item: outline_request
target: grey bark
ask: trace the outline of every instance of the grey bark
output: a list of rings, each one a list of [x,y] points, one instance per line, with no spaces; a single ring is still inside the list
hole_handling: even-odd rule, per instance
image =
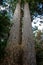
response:
[[[24,13],[23,22],[22,35],[22,44],[24,53],[22,54],[24,54],[23,59],[23,65],[36,65],[35,50],[34,46],[35,48],[35,45],[33,40],[33,36],[32,29],[31,20],[29,8],[28,3],[25,3],[24,8]]]
[[[33,33],[32,33],[31,18],[30,18],[30,12],[29,11],[28,3],[25,3],[25,5],[24,5],[24,17],[23,17],[23,26],[21,32],[20,32],[20,26],[21,26],[20,22],[22,21],[20,19],[21,19],[21,14],[20,13],[21,13],[21,10],[20,10],[20,3],[18,3],[15,10],[15,12],[13,17],[13,24],[10,31],[10,36],[9,36],[8,42],[7,42],[8,44],[7,44],[7,47],[5,48],[5,51],[6,51],[5,58],[4,58],[4,63],[2,63],[2,65],[36,65],[36,58],[35,58],[35,48],[34,48],[34,42],[33,42]],[[20,35],[22,36],[22,38],[20,37]],[[21,35],[21,32],[22,32],[22,35]],[[20,42],[20,40],[22,41]],[[18,44],[21,43],[21,44]],[[21,38],[21,39],[20,38]],[[21,39],[22,39],[22,40]]]
[[[13,24],[10,31],[10,35],[7,43],[7,47],[5,48],[6,54],[5,53],[4,63],[1,65],[18,65],[19,60],[18,62],[18,60],[20,48],[18,44],[19,44],[19,42],[20,36],[19,38],[20,34],[19,36],[20,32],[20,16],[21,18],[20,13],[20,4],[19,2],[16,6],[15,12],[13,18]]]

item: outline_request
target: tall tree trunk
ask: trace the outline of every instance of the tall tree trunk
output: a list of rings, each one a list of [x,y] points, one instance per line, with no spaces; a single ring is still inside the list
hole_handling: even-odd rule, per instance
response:
[[[20,48],[18,44],[19,44],[20,34],[19,36],[20,32],[20,16],[21,18],[20,13],[20,4],[19,2],[16,6],[15,12],[13,18],[13,24],[10,31],[10,35],[7,43],[8,43],[6,49],[5,50],[6,52],[4,60],[4,64],[2,65],[14,65],[12,64],[17,65],[18,65],[19,60],[18,62],[19,52]]]
[[[34,48],[33,34],[32,34],[31,18],[30,18],[30,12],[29,11],[28,3],[25,3],[24,7],[23,28],[22,29],[20,27],[22,27],[22,25],[21,25],[21,20],[22,18],[21,18],[22,17],[20,13],[21,13],[21,10],[20,10],[20,2],[17,4],[17,6],[16,6],[16,10],[15,10],[14,17],[13,17],[13,24],[10,31],[10,35],[7,43],[8,43],[7,46],[5,50],[6,51],[5,58],[4,58],[4,63],[2,65],[36,65],[36,59],[35,59],[35,48]],[[22,35],[22,38],[21,38]],[[21,33],[23,33],[21,34]],[[21,40],[22,39],[22,40]]]
[[[33,39],[33,37],[32,28],[30,15],[28,3],[25,3],[24,8],[24,13],[23,22],[22,35],[22,44],[24,53],[22,54],[24,54],[23,59],[23,65],[36,65],[35,50],[35,47],[34,49],[35,45]]]

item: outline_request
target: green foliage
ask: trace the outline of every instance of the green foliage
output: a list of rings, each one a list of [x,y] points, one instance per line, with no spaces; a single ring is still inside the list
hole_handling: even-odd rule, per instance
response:
[[[35,37],[36,32],[34,35],[35,43],[36,55],[36,57],[37,65],[43,65],[43,41],[41,36],[43,35],[43,31],[42,33],[39,29],[36,36]]]
[[[4,51],[6,44],[8,36],[9,31],[10,29],[9,30],[10,24],[10,20],[7,15],[8,14],[4,14],[4,16],[0,11],[0,57],[1,59],[4,54]]]
[[[35,12],[41,13],[40,12],[37,7],[37,3],[43,3],[43,1],[41,0],[21,0],[21,4],[24,6],[25,1],[28,2],[30,8],[30,12],[32,16],[34,13]],[[13,12],[13,14],[16,7],[16,5],[19,0],[10,0],[10,2],[8,1]]]
[[[43,65],[43,47],[42,49],[40,45],[37,45],[36,48],[36,57],[37,65]]]
[[[0,33],[3,32],[7,33],[8,31],[7,30],[10,23],[10,21],[7,16],[2,15],[1,13],[0,16]]]
[[[37,65],[43,65],[43,41],[36,39],[35,40],[35,45],[36,53],[36,57]]]
[[[0,41],[0,58],[4,57],[4,51],[5,53],[4,48],[5,50],[7,40],[3,40],[5,41],[3,42]]]

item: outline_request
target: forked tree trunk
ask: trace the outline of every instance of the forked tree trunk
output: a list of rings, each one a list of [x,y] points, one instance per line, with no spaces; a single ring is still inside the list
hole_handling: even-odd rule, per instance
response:
[[[22,26],[20,22],[21,22],[21,15],[20,12],[22,11],[20,10],[20,4],[18,3],[16,7],[16,10],[15,10],[14,17],[13,17],[13,26],[11,27],[10,34],[7,44],[8,43],[7,46],[5,50],[6,50],[6,54],[5,54],[4,63],[2,65],[36,65],[36,58],[35,58],[35,48],[34,48],[34,41],[33,41],[32,26],[31,26],[31,18],[30,18],[30,12],[29,11],[28,3],[25,3],[25,5],[24,5],[24,17],[23,17],[23,27],[22,27],[22,30],[20,29],[20,26]],[[21,38],[21,32],[22,32],[22,38]],[[21,44],[19,44],[20,42]],[[21,39],[20,38],[21,38]],[[22,39],[22,40],[21,40]]]
[[[22,44],[24,53],[22,54],[24,54],[23,59],[23,65],[36,65],[35,50],[35,47],[34,49],[35,45],[33,39],[33,37],[32,28],[30,15],[28,3],[25,3],[24,8],[24,13],[23,22],[22,35]]]
[[[19,53],[20,48],[18,44],[19,44],[19,42],[20,36],[19,38],[20,34],[19,36],[20,32],[20,16],[21,18],[20,11],[20,4],[19,2],[16,6],[15,12],[13,18],[13,24],[10,31],[10,35],[7,43],[8,43],[6,49],[5,50],[6,52],[3,65],[18,65],[18,61],[19,63],[18,59]]]

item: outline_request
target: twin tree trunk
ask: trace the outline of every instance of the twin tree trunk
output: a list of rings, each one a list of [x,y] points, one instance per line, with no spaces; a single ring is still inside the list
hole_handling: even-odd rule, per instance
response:
[[[6,50],[5,58],[4,59],[4,63],[1,65],[36,65],[35,51],[33,37],[32,30],[31,21],[29,9],[28,3],[25,3],[24,8],[24,15],[23,20],[22,22],[21,19],[21,12],[20,5],[19,2],[16,6],[16,8],[13,19],[13,26],[11,27],[10,34],[8,41],[8,42],[7,46],[5,50]],[[21,21],[23,24],[22,26]],[[22,34],[21,35],[21,33],[22,33]]]
[[[30,15],[28,3],[25,3],[24,7],[24,11],[23,24],[22,33],[23,31],[22,36],[22,45],[24,45],[23,50],[24,50],[23,63],[25,65],[36,65],[35,54],[35,47],[34,49],[35,45],[33,39],[33,37],[32,28]]]

